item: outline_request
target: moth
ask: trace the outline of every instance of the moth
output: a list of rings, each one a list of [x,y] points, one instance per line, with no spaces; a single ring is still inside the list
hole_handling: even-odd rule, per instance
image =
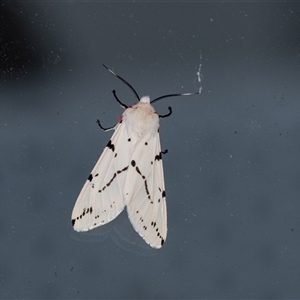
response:
[[[113,220],[121,213],[126,206],[129,219],[137,233],[153,248],[161,248],[167,238],[167,216],[166,197],[162,159],[162,154],[167,153],[161,151],[159,132],[159,119],[172,115],[172,108],[168,107],[169,113],[159,116],[151,104],[166,97],[195,95],[200,93],[169,94],[159,97],[151,101],[148,96],[140,97],[130,84],[110,69],[103,65],[107,70],[126,84],[133,92],[139,101],[135,105],[128,106],[121,102],[113,89],[113,94],[116,100],[125,110],[116,125],[110,128],[104,128],[98,119],[97,123],[103,131],[115,130],[112,136],[84,185],[76,201],[71,217],[74,230],[79,231],[87,231],[99,226],[104,225]]]

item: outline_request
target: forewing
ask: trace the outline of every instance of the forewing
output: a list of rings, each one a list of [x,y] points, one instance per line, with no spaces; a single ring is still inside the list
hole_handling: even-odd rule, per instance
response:
[[[130,159],[133,150],[131,145],[128,141],[128,136],[127,131],[123,123],[119,123],[116,128],[114,133],[89,176],[80,193],[75,204],[72,214],[72,223],[75,231],[86,231],[109,222],[116,218],[124,208],[123,188]]]
[[[165,191],[163,168],[161,157],[161,149],[158,131],[154,136],[150,134],[146,135],[137,145],[130,159],[128,171],[126,174],[124,189],[125,205],[126,203],[129,218],[134,228],[145,241],[151,246],[155,248],[160,248],[166,239],[167,233],[167,217]]]

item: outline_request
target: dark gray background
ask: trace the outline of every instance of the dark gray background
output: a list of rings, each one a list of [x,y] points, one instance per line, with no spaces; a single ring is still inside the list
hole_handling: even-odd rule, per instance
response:
[[[300,57],[300,2],[168,2],[160,3],[88,2],[71,2],[7,2],[1,5],[1,75],[0,98],[1,153],[0,266],[0,298],[266,298],[298,298],[300,294],[300,173],[299,169]],[[71,229],[70,216],[79,191],[111,135],[100,130],[95,122],[99,117],[105,127],[114,125],[122,111],[110,92],[115,88],[121,100],[132,105],[137,100],[127,87],[103,68],[103,62],[131,83],[140,95],[148,95],[153,98],[170,93],[193,92],[203,87],[199,96],[169,98],[154,104],[160,114],[167,113],[167,107],[172,106],[174,114],[161,122],[161,144],[170,151],[164,158],[168,213],[168,239],[161,250],[150,249],[132,228],[125,212],[107,226],[80,235]],[[199,67],[203,78],[199,84],[197,74]]]

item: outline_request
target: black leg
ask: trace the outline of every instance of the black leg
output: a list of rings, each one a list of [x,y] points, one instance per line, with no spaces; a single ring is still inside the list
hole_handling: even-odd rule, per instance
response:
[[[96,122],[103,131],[108,131],[114,129],[116,125],[112,126],[113,127],[104,128],[101,124],[99,119],[98,118]]]
[[[168,107],[169,111],[169,113],[165,115],[159,115],[159,118],[163,118],[168,117],[172,114],[172,108],[170,107]]]

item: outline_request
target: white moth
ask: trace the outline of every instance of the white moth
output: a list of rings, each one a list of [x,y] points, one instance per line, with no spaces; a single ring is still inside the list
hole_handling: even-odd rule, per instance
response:
[[[139,101],[134,106],[127,106],[118,99],[114,90],[113,93],[116,99],[125,110],[119,121],[114,127],[106,129],[102,127],[98,119],[97,124],[105,131],[114,129],[115,131],[79,194],[72,213],[72,223],[75,231],[86,231],[105,224],[116,218],[126,206],[129,218],[135,230],[151,247],[161,248],[167,238],[167,219],[166,196],[162,160],[162,154],[159,135],[159,119],[171,115],[172,111],[169,106],[169,113],[163,116],[157,114],[150,103],[166,97],[186,95],[192,95],[192,93],[165,95],[151,101],[148,96],[140,98],[131,85],[118,75],[103,65],[107,70],[120,79],[132,89]]]

